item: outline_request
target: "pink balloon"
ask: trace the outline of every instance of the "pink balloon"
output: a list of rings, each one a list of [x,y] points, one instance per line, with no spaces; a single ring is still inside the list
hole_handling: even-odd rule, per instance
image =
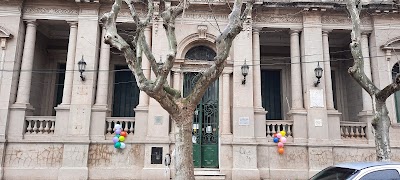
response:
[[[280,138],[282,137],[282,134],[281,133],[277,133],[277,137]]]
[[[285,137],[281,137],[283,138],[280,138],[280,142],[285,143],[287,142],[287,139]]]
[[[279,148],[283,147],[285,145],[281,142],[279,142],[278,145]]]

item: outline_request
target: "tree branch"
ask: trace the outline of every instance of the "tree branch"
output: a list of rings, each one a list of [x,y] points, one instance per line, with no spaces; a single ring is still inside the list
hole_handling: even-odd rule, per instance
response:
[[[196,84],[192,91],[186,98],[186,102],[191,103],[196,106],[202,97],[197,94],[204,94],[209,85],[217,79],[221,74],[223,70],[233,41],[236,36],[240,33],[243,28],[243,24],[246,19],[248,14],[252,9],[253,1],[247,1],[246,8],[241,15],[242,4],[242,0],[235,0],[232,11],[229,15],[228,24],[225,28],[223,32],[220,34],[216,40],[216,44],[217,52],[216,56],[214,59],[214,64],[204,72]]]
[[[357,0],[348,0],[347,3],[347,8],[350,14],[352,20],[352,24],[353,28],[352,29],[351,36],[352,42],[350,43],[350,47],[352,55],[354,59],[354,63],[352,67],[349,68],[349,74],[360,84],[363,89],[367,91],[370,95],[371,96],[379,92],[379,90],[366,75],[364,72],[364,64],[362,51],[361,46],[361,34],[360,23],[361,25],[360,16],[360,9],[361,5],[356,3]]]
[[[154,91],[157,91],[163,87],[166,82],[166,79],[174,63],[177,51],[177,42],[175,32],[175,23],[176,17],[180,15],[183,11],[182,3],[178,4],[180,5],[170,7],[161,14],[161,18],[162,17],[164,22],[163,25],[166,32],[167,37],[168,41],[169,49],[166,60],[162,67],[159,69],[159,73],[155,81],[155,86]]]
[[[400,89],[400,74],[397,74],[394,80],[394,82],[388,85],[376,95],[377,99],[378,99],[383,102],[385,102],[388,97],[397,91],[399,91]]]

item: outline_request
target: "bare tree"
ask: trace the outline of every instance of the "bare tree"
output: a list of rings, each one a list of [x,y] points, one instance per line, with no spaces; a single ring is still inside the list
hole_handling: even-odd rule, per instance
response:
[[[352,23],[351,41],[350,46],[351,52],[354,59],[354,63],[352,67],[350,67],[348,71],[350,75],[354,78],[363,89],[368,92],[372,99],[373,110],[374,116],[372,123],[373,131],[375,138],[377,161],[390,161],[390,147],[389,130],[391,123],[386,105],[386,101],[389,96],[400,90],[400,74],[397,74],[394,81],[381,90],[368,78],[364,72],[364,64],[362,51],[361,44],[360,14],[362,7],[359,0],[347,0],[347,9],[351,17]]]
[[[192,128],[194,111],[196,107],[209,85],[217,79],[223,71],[233,40],[241,31],[245,20],[252,7],[253,3],[248,2],[244,11],[242,8],[243,0],[235,0],[233,7],[228,19],[228,23],[224,30],[216,39],[216,55],[214,59],[214,63],[202,73],[199,79],[194,87],[187,97],[182,97],[180,91],[169,86],[167,82],[167,78],[175,61],[177,52],[177,42],[175,32],[175,23],[176,19],[188,6],[187,1],[182,1],[175,6],[171,6],[166,9],[161,14],[163,21],[163,26],[165,30],[168,41],[168,53],[163,65],[157,65],[155,58],[145,40],[144,33],[144,29],[151,21],[153,14],[153,0],[147,0],[147,14],[143,21],[140,19],[135,8],[134,0],[115,0],[110,12],[104,14],[101,19],[106,29],[105,42],[116,48],[122,52],[130,69],[136,78],[139,89],[158,101],[163,108],[169,113],[171,118],[175,121],[178,131],[175,144],[175,175],[176,179],[186,180],[190,180],[194,179],[194,174],[192,150]],[[136,30],[133,35],[134,38],[130,45],[117,33],[116,22],[117,17],[122,5],[122,1],[126,3],[136,26]],[[142,54],[145,54],[151,65],[151,68],[156,77],[155,79],[149,79],[144,76],[142,68]]]

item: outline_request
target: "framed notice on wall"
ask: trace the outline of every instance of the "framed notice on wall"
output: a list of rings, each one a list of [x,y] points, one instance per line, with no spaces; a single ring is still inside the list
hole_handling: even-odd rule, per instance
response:
[[[239,125],[249,125],[250,122],[249,117],[239,117]]]
[[[309,93],[310,95],[310,107],[324,107],[324,93],[323,89],[310,89]]]

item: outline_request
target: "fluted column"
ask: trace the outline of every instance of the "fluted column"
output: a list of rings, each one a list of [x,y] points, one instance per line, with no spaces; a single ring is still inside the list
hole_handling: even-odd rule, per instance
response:
[[[291,84],[292,104],[292,108],[293,110],[300,109],[304,109],[303,105],[303,101],[302,90],[303,89],[302,84],[301,75],[300,54],[300,50],[299,31],[297,30],[291,30],[290,33],[290,40],[291,60]]]
[[[34,20],[32,21],[28,21],[27,23],[26,34],[25,38],[23,54],[21,66],[21,70],[20,74],[18,87],[17,98],[16,103],[25,104],[29,104],[30,92],[31,88],[32,72],[34,56],[35,47],[36,35],[36,29],[37,25],[35,21]]]
[[[145,76],[145,77],[149,79],[151,74],[150,63],[145,55],[143,55],[142,64],[143,72]],[[143,106],[147,107],[149,104],[149,97],[145,92],[141,91],[140,92],[139,101],[139,105],[137,106]],[[151,27],[146,27],[144,31],[145,39],[146,37],[146,41],[149,45],[151,50]]]
[[[71,102],[71,97],[73,80],[74,70],[75,55],[76,51],[77,31],[77,27],[78,23],[76,22],[70,22],[70,29],[69,40],[67,58],[66,69],[65,76],[63,93],[62,104],[70,104]]]
[[[228,73],[224,73],[222,79],[223,77],[223,98],[222,96],[223,102],[223,119],[222,134],[231,134],[231,129],[230,104],[230,83],[229,85],[230,79],[230,74]]]
[[[104,38],[106,31],[104,26],[103,25],[102,32],[101,43],[100,56],[99,69],[97,85],[96,100],[96,105],[107,105],[108,89],[109,83],[109,71],[110,51],[110,45],[109,45],[104,42]]]
[[[333,93],[332,85],[331,72],[330,57],[329,48],[329,44],[328,31],[323,31],[322,34],[323,47],[324,73],[326,100],[326,105],[328,110],[332,110],[336,108],[334,108]]]
[[[257,108],[262,108],[261,86],[261,76],[260,63],[261,65],[260,58],[260,38],[259,29],[255,28],[253,30],[253,45],[252,43],[253,49],[253,88],[254,86],[253,92],[254,94],[253,99],[254,107]]]
[[[364,72],[368,78],[372,80],[371,66],[369,53],[368,34],[363,32],[361,38],[361,45],[364,63]],[[368,111],[372,112],[372,100],[369,94],[364,90],[362,90],[363,106],[363,111]]]

